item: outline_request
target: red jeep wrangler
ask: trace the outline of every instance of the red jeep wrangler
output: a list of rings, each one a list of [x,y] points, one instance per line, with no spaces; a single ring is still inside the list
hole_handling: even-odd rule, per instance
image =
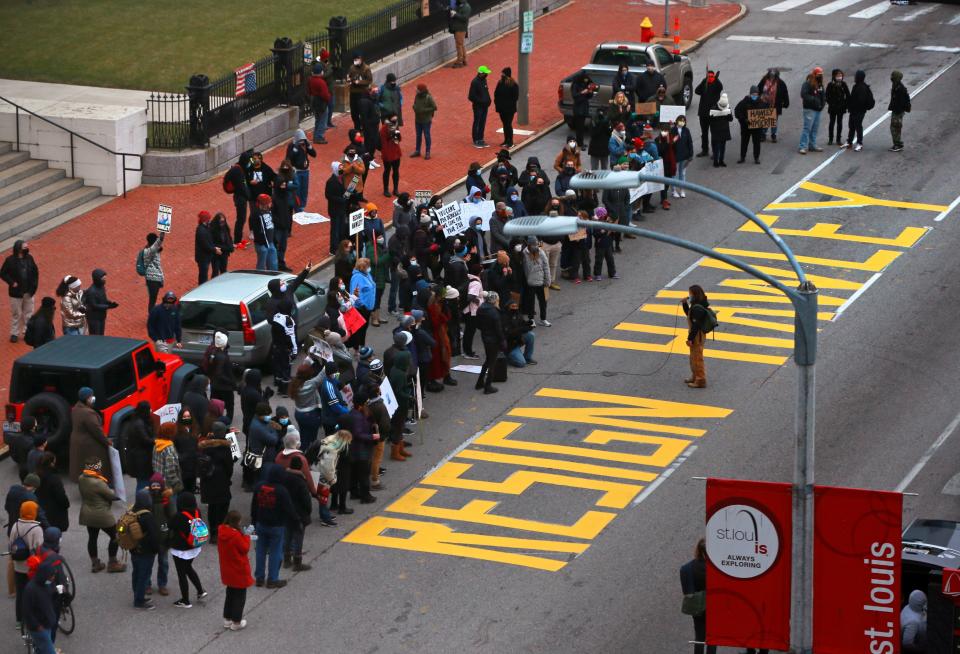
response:
[[[33,416],[38,422],[37,431],[47,433],[49,448],[56,453],[59,466],[67,466],[71,428],[71,406],[77,401],[79,389],[86,386],[93,389],[96,398],[95,407],[103,416],[105,433],[123,454],[124,449],[118,440],[123,423],[140,401],[147,400],[154,411],[167,404],[180,402],[187,381],[198,372],[195,365],[184,363],[179,356],[157,352],[152,343],[145,340],[105,336],[66,336],[55,340],[15,360],[11,374],[10,401],[6,406],[4,432],[19,432],[19,421],[26,416]]]

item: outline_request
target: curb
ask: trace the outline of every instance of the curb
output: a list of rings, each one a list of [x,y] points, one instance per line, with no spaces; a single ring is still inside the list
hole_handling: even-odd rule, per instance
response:
[[[719,32],[744,18],[748,13],[748,7],[743,3],[739,3],[740,9],[739,13],[710,30],[698,40],[687,50],[683,54],[688,55],[696,51],[709,39]]]

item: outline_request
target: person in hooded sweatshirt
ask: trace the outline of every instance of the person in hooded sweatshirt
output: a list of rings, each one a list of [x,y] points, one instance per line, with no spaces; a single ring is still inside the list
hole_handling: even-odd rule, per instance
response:
[[[18,623],[21,612],[25,630],[30,634],[36,652],[40,654],[52,654],[57,651],[54,647],[52,640],[57,628],[58,619],[56,610],[55,587],[57,573],[53,560],[47,560],[40,564],[33,578],[25,583],[21,599],[18,603]]]
[[[189,595],[189,584],[194,586],[198,600],[203,600],[209,595],[204,589],[197,573],[193,567],[194,560],[198,557],[202,550],[202,545],[195,541],[190,521],[202,518],[194,495],[189,492],[182,492],[178,498],[178,512],[169,520],[170,538],[170,553],[173,558],[177,574],[181,596],[173,605],[179,608],[193,608]]]
[[[549,178],[543,170],[537,157],[529,157],[525,170],[521,175],[518,183],[522,189],[521,200],[528,215],[539,215],[552,197]]]
[[[330,163],[332,172],[326,183],[324,195],[327,201],[327,210],[330,221],[330,235],[328,248],[330,255],[335,254],[337,246],[346,234],[347,206],[347,200],[348,194],[342,180],[343,167],[340,161]]]
[[[590,166],[591,170],[606,169],[608,166],[608,162],[610,154],[609,147],[609,142],[613,128],[607,114],[606,109],[601,107],[598,111],[596,117],[592,122],[589,134],[590,139],[587,152],[590,158]]]
[[[749,110],[768,108],[760,97],[759,88],[755,86],[751,86],[749,94],[742,99],[735,108],[734,114],[740,124],[740,156],[737,163],[742,164],[746,160],[747,147],[751,140],[753,144],[753,157],[755,165],[760,163],[761,139],[763,128],[749,128]]]
[[[706,380],[703,351],[706,334],[705,328],[708,317],[706,309],[710,305],[707,296],[700,285],[689,286],[689,297],[682,300],[682,308],[687,317],[688,331],[687,345],[690,350],[690,368],[693,375],[684,382],[691,388],[706,388]]]
[[[39,284],[39,271],[33,257],[29,253],[28,244],[22,240],[17,240],[14,244],[11,255],[6,258],[0,270],[0,277],[8,286],[11,314],[11,325],[10,342],[16,343],[26,328],[27,321],[34,311],[34,298]]]
[[[848,122],[848,134],[846,142],[840,144],[840,148],[850,148],[853,144],[855,136],[857,141],[854,150],[858,152],[862,151],[863,143],[863,122],[866,112],[875,107],[875,100],[870,87],[865,81],[865,71],[857,70],[855,74],[855,79],[848,102],[849,117]]]
[[[109,300],[105,289],[107,272],[99,268],[92,271],[92,285],[86,289],[83,295],[84,306],[86,307],[86,315],[89,335],[104,335],[107,315],[107,311],[119,307],[118,303]]]
[[[228,428],[221,421],[215,421],[208,436],[198,442],[198,467],[200,478],[200,490],[202,502],[207,505],[207,513],[211,544],[216,544],[218,536],[217,528],[225,519],[232,497],[230,489],[234,466],[230,443],[226,438]]]
[[[246,628],[247,621],[242,617],[246,599],[247,588],[254,584],[249,559],[249,552],[251,544],[251,537],[241,530],[242,515],[237,511],[232,510],[227,513],[225,522],[217,528],[217,540],[221,581],[226,588],[223,613],[224,627],[236,631]]]
[[[304,281],[309,273],[311,265],[309,262],[294,280],[289,282],[279,279],[271,279],[268,283],[270,297],[265,306],[265,314],[270,322],[271,330],[271,364],[277,389],[281,396],[285,396],[290,379],[290,366],[292,359],[299,353],[296,332],[296,301],[295,292]]]
[[[717,108],[709,110],[709,122],[714,167],[726,167],[724,160],[726,142],[731,140],[730,127],[733,118],[726,93],[721,93],[717,104]]]
[[[834,133],[836,136],[836,144],[842,144],[843,115],[849,110],[850,89],[844,80],[844,72],[840,69],[833,69],[832,78],[826,86],[825,96],[829,115],[828,145],[834,145]]]
[[[307,138],[304,130],[298,129],[286,149],[285,159],[289,160],[294,169],[297,183],[296,190],[297,205],[295,211],[304,211],[307,205],[310,176],[309,169],[310,163],[309,158],[316,158],[316,152],[313,146]]]
[[[894,152],[901,152],[904,148],[902,137],[903,115],[911,111],[910,94],[902,82],[903,76],[902,71],[894,70],[891,74],[891,91],[888,109],[892,114],[890,127],[893,144],[889,151]]]
[[[922,654],[926,652],[927,636],[927,598],[923,590],[914,590],[910,593],[907,605],[901,610],[900,621],[902,654]]]
[[[284,531],[285,525],[291,520],[296,519],[296,511],[289,492],[282,482],[284,469],[272,463],[265,463],[263,467],[262,480],[257,484],[252,497],[250,513],[251,521],[255,526],[257,534],[255,580],[258,587],[264,586],[266,581],[266,588],[281,588],[287,585],[287,581],[278,579],[282,562]]]
[[[694,92],[700,97],[697,114],[700,122],[701,150],[696,156],[700,157],[709,156],[709,136],[713,133],[711,117],[711,111],[715,109],[723,91],[723,85],[717,72],[708,69],[705,79],[700,81]]]
[[[132,511],[136,514],[143,536],[130,553],[132,565],[132,582],[134,598],[134,607],[143,610],[156,610],[154,603],[146,598],[146,592],[150,582],[154,560],[160,550],[160,535],[159,528],[153,513],[153,500],[149,490],[145,488],[137,491]]]

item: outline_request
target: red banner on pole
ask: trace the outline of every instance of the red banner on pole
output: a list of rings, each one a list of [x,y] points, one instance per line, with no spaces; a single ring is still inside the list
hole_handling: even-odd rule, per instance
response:
[[[791,484],[718,479],[708,479],[706,492],[707,508],[706,544],[708,557],[706,605],[707,641],[710,645],[757,648],[786,651],[789,647],[789,629],[791,574]]]
[[[847,654],[851,652],[870,652],[874,654],[893,654],[900,651],[900,629],[902,494],[882,491],[815,486],[814,592],[813,635],[816,654]]]

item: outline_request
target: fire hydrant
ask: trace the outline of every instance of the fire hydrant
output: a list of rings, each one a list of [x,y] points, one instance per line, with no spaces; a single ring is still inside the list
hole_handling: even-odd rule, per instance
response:
[[[654,34],[653,25],[649,17],[645,17],[641,24],[641,43],[649,43],[653,40]]]

